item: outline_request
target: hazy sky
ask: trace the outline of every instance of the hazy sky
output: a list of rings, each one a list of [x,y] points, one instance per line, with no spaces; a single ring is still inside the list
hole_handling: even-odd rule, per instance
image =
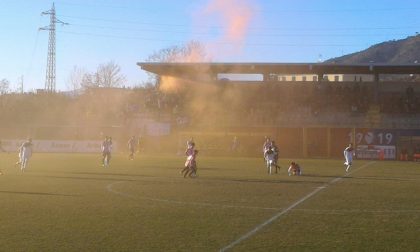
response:
[[[136,66],[136,62],[144,61],[150,54],[163,48],[178,45],[182,45],[191,40],[199,40],[208,47],[210,56],[214,62],[314,62],[362,50],[376,43],[414,35],[420,31],[420,1],[414,0],[339,0],[165,0],[56,0],[55,5],[58,19],[70,24],[66,26],[57,25],[56,44],[57,90],[66,90],[70,73],[75,65],[92,72],[101,64],[112,60],[119,64],[128,81],[127,86],[137,85],[146,80],[146,74]],[[24,87],[26,91],[44,87],[48,44],[48,31],[38,31],[38,28],[49,25],[49,16],[42,16],[40,12],[50,10],[53,1],[41,0],[0,0],[0,46],[1,50],[0,65],[0,79],[8,79],[15,90],[23,75]]]

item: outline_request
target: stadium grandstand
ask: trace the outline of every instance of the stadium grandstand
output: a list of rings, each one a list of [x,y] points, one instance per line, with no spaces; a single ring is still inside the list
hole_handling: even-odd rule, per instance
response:
[[[349,65],[314,63],[137,63],[142,69],[158,76],[158,84],[168,97],[172,97],[170,107],[174,108],[173,115],[179,117],[177,121],[188,122],[180,132],[186,136],[200,135],[204,142],[210,143],[207,149],[217,150],[226,145],[232,136],[239,136],[245,146],[253,146],[245,142],[254,142],[256,138],[271,137],[279,143],[283,156],[316,157],[341,157],[341,148],[351,141],[358,146],[358,158],[399,159],[401,152],[409,151],[411,158],[420,151],[420,83],[417,78],[420,73],[420,66],[416,64],[408,65],[370,64]]]
[[[100,142],[104,136],[113,136],[116,151],[120,142],[123,147],[131,136],[139,136],[146,151],[183,152],[187,139],[194,138],[203,155],[233,155],[260,156],[265,136],[275,140],[280,149],[280,156],[286,158],[342,158],[342,150],[350,141],[356,145],[358,158],[387,159],[391,160],[406,159],[411,160],[420,159],[420,67],[416,65],[384,65],[372,64],[348,65],[313,63],[303,64],[247,63],[150,63],[137,63],[140,68],[154,75],[156,82],[134,88],[121,88],[91,87],[69,93],[8,93],[0,95],[0,136],[6,148],[11,139],[18,142],[30,136],[36,141],[62,141],[53,146],[71,146],[76,142],[90,143],[90,141]]]

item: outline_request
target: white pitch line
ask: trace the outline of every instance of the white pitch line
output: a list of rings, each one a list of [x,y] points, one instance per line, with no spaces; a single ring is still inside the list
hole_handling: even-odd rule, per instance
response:
[[[114,185],[119,184],[126,182],[127,181],[117,181],[119,182],[114,182],[107,185],[107,190],[112,193],[128,198],[135,199],[139,198],[153,201],[162,202],[173,204],[197,205],[202,206],[206,206],[226,208],[244,208],[249,209],[272,210],[286,210],[282,208],[258,207],[250,206],[224,205],[208,203],[186,202],[169,200],[163,199],[144,197],[140,197],[118,191],[113,188]],[[326,215],[330,214],[334,215],[339,214],[359,213],[394,214],[401,214],[420,213],[420,209],[418,210],[414,209],[392,210],[385,209],[381,210],[353,209],[310,209],[294,208],[289,211],[305,212],[317,214],[322,214]],[[317,189],[325,189],[327,186],[320,186],[322,187],[317,187]]]
[[[107,187],[106,187],[108,191],[113,193],[116,194],[120,195],[124,197],[131,198],[133,198],[133,196],[129,194],[117,191],[112,188],[113,185],[122,183],[125,181],[117,181],[119,182],[114,182],[107,185]]]
[[[372,164],[376,162],[369,162],[343,176],[339,177],[336,178],[328,182],[323,186],[317,188],[285,209],[276,214],[264,222],[260,224],[250,231],[240,237],[226,246],[220,249],[220,252],[222,252],[226,251],[230,249],[252,236],[266,226],[270,224],[277,219],[305,201],[313,196],[322,190],[327,188],[331,185],[339,181],[355,172]]]
[[[249,209],[270,210],[281,210],[282,208],[263,207],[251,206],[226,205],[209,203],[191,202],[178,201],[165,199],[155,198],[146,197],[142,196],[136,196],[126,193],[115,190],[113,187],[116,184],[124,183],[126,181],[117,181],[119,182],[114,182],[107,185],[107,190],[112,193],[128,198],[137,199],[143,199],[152,201],[168,203],[171,204],[186,205],[205,206],[210,207],[231,208],[244,208]]]
[[[292,210],[294,211],[309,212],[323,214],[339,214],[360,213],[367,213],[382,214],[380,213],[387,214],[395,214],[414,213],[420,213],[420,209],[416,210],[417,209],[404,209],[400,210],[394,209],[396,210],[381,209],[377,210],[357,209],[301,209],[297,208]]]

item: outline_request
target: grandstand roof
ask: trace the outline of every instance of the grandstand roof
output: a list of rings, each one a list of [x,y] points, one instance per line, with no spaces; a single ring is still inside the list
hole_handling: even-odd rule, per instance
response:
[[[178,77],[183,77],[192,76],[205,73],[214,75],[226,73],[233,74],[267,74],[271,73],[276,74],[326,74],[371,74],[375,75],[384,74],[420,74],[420,64],[401,65],[379,64],[351,64],[353,65],[339,64],[309,63],[160,63],[140,62],[136,64],[146,71],[160,75],[168,75]]]

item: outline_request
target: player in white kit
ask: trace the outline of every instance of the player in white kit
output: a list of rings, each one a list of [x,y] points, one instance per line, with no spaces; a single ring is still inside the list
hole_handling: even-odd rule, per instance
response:
[[[264,153],[264,157],[266,161],[266,165],[268,173],[271,174],[272,174],[273,170],[274,167],[275,169],[275,173],[278,173],[278,170],[281,168],[277,165],[276,156],[277,155],[274,151],[272,147],[269,147],[267,151]]]
[[[346,167],[346,171],[347,173],[350,169],[352,165],[353,157],[355,154],[354,150],[351,143],[345,149],[343,153],[344,155],[345,160],[344,164]]]
[[[32,146],[33,146],[31,137],[29,139],[22,144],[19,148],[19,159],[20,159],[18,163],[21,167],[21,171],[24,172],[27,167],[28,163],[29,160],[32,155]]]

